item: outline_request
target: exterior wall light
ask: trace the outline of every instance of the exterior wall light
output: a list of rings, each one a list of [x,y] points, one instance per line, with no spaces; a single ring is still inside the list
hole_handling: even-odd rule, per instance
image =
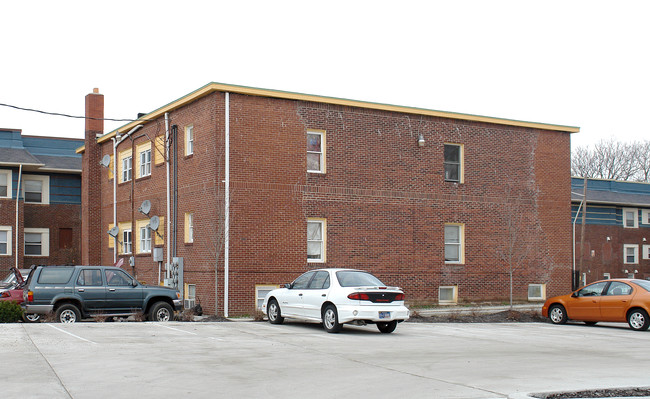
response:
[[[418,140],[418,145],[419,147],[423,147],[425,144],[425,140],[422,134],[420,134]]]

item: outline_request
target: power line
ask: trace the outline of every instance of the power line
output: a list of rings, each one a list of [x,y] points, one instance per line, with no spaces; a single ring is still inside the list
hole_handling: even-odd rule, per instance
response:
[[[39,110],[27,108],[20,107],[8,104],[0,103],[0,106],[2,106],[24,111],[33,112],[49,115],[66,117],[71,118],[79,119],[102,120],[106,121],[125,122],[132,122],[137,120],[150,121],[146,119],[122,119],[102,118],[98,118],[82,116],[78,116],[60,113],[50,112]]]

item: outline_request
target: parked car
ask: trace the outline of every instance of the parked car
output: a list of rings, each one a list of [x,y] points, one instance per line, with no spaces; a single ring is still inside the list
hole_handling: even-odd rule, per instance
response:
[[[9,274],[0,282],[0,293],[10,289],[14,289],[19,282],[17,278],[16,269],[11,267]],[[29,275],[30,269],[18,269],[21,277],[21,281],[26,280],[28,275]]]
[[[72,323],[88,317],[99,316],[113,317],[134,315],[140,312],[152,321],[167,321],[172,319],[175,310],[181,310],[182,304],[179,291],[168,287],[143,285],[125,271],[117,267],[103,266],[36,266],[31,272],[23,292],[24,301],[21,306],[25,309],[25,313],[46,314],[54,312],[56,321],[64,323]]]
[[[650,281],[634,279],[611,279],[592,283],[570,294],[554,297],[547,300],[543,306],[542,313],[544,317],[548,317],[553,324],[563,324],[570,320],[582,321],[589,325],[594,325],[598,322],[627,322],[632,329],[640,331],[647,330],[650,325]]]
[[[350,269],[320,269],[306,272],[284,287],[270,291],[266,296],[261,309],[267,314],[269,322],[273,324],[281,324],[285,318],[322,322],[325,330],[331,333],[339,332],[344,324],[351,323],[359,325],[376,324],[381,333],[390,333],[394,331],[398,323],[409,319],[409,311],[404,305],[404,293],[400,288],[387,286],[369,272]]]
[[[12,282],[0,293],[0,301],[14,301],[20,305],[23,301],[23,287],[25,283],[23,276],[27,276],[30,269],[20,269],[10,268],[11,272],[14,277],[12,280],[7,278],[4,280]],[[40,321],[41,315],[35,314],[29,314],[23,313],[23,320],[26,322],[36,322]]]

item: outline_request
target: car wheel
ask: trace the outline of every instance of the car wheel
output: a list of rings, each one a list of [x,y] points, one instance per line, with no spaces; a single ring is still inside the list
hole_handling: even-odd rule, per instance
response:
[[[41,315],[39,314],[24,314],[23,317],[23,321],[25,322],[32,323],[39,322],[41,318]]]
[[[584,321],[585,325],[590,326],[594,326],[598,323],[594,321],[585,321],[585,323]]]
[[[634,309],[629,313],[628,318],[628,323],[631,329],[638,331],[644,331],[648,329],[650,325],[650,320],[646,311],[642,309]]]
[[[281,311],[279,305],[275,299],[271,299],[268,304],[267,309],[267,314],[270,324],[279,324],[283,323],[284,319],[281,315]]]
[[[383,333],[392,333],[396,328],[398,322],[396,320],[389,322],[383,322],[377,323],[377,327],[380,332]]]
[[[57,308],[56,313],[56,321],[62,323],[74,323],[81,320],[81,315],[79,309],[75,305],[69,304],[64,304]]]
[[[171,306],[167,303],[162,301],[154,304],[151,308],[149,316],[149,320],[154,321],[161,322],[165,322],[169,321],[173,319],[173,310]]]
[[[325,330],[329,333],[335,333],[339,332],[342,328],[342,324],[338,323],[338,316],[336,308],[334,305],[328,305],[323,312],[322,317],[323,325]]]
[[[553,305],[549,310],[549,316],[548,316],[551,322],[555,324],[564,324],[566,323],[568,319],[567,317],[565,308],[561,305]]]

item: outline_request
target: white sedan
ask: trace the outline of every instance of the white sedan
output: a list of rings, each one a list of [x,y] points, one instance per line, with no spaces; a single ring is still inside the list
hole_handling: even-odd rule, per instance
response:
[[[394,331],[398,323],[409,319],[409,310],[404,306],[404,292],[399,287],[387,287],[376,277],[368,272],[350,269],[320,269],[309,271],[301,275],[292,283],[271,291],[266,296],[261,310],[267,314],[270,324],[281,324],[285,317],[309,321],[322,322],[326,331],[332,333],[339,332],[345,323],[353,323],[359,325],[376,324],[381,333],[390,333]]]

